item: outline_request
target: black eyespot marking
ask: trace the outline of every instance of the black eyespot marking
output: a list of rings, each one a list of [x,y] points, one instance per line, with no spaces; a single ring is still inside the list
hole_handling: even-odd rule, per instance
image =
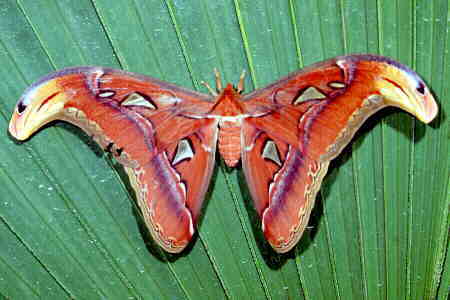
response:
[[[22,102],[24,101],[19,101],[19,103],[17,105],[17,111],[19,115],[23,113],[25,110],[27,106]]]
[[[110,142],[105,149],[105,151],[111,153],[112,151],[112,147],[113,149],[114,143],[112,142]]]
[[[416,89],[420,94],[424,95],[425,91],[425,85],[421,82],[419,82],[418,87]]]
[[[110,142],[106,147],[104,150],[105,152],[113,154],[113,155],[118,157],[121,156],[124,150],[124,148],[116,148],[116,144],[114,142]]]

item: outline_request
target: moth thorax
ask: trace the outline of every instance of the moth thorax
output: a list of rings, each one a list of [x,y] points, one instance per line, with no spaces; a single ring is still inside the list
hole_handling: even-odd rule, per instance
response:
[[[221,121],[220,124],[219,136],[218,143],[219,151],[227,166],[233,167],[237,164],[240,159],[241,149],[241,140],[240,142],[241,126],[237,122]]]

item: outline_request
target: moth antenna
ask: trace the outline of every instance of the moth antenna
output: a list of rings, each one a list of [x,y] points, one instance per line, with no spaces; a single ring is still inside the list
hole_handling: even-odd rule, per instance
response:
[[[237,92],[239,93],[243,92],[245,87],[244,86],[245,82],[244,82],[246,74],[245,68],[241,73],[240,77],[237,87]]]
[[[214,90],[213,90],[209,84],[204,81],[201,81],[200,84],[204,85],[213,96],[218,96],[218,93]]]
[[[222,89],[221,75],[220,74],[217,69],[218,68],[214,68],[214,70],[216,81],[216,87],[217,91],[221,91]]]

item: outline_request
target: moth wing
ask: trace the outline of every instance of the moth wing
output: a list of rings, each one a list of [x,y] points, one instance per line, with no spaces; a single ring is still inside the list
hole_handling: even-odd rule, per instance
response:
[[[254,206],[261,218],[262,224],[262,229],[267,240],[278,253],[288,252],[299,240],[307,224],[315,199],[323,178],[328,169],[329,161],[321,161],[310,156],[300,149],[297,139],[289,133],[284,137],[280,130],[274,135],[273,128],[297,131],[297,123],[286,121],[290,117],[300,117],[299,113],[294,110],[289,113],[285,111],[274,113],[267,117],[250,119],[243,123],[243,138],[242,163],[245,176],[254,202]],[[281,126],[279,119],[285,120]]]
[[[210,96],[191,91],[148,77],[119,70],[97,67],[77,67],[63,70],[45,77],[30,87],[20,99],[10,124],[10,132],[19,139],[25,139],[42,126],[52,120],[64,120],[72,123],[84,130],[105,150],[112,153],[120,163],[124,165],[137,196],[138,203],[150,232],[159,245],[169,252],[180,252],[187,244],[194,233],[194,229],[213,169],[217,134],[217,125],[215,120],[202,118],[213,106]]]
[[[269,86],[244,96],[248,112],[261,115],[243,120],[242,159],[243,167],[255,207],[262,220],[262,228],[268,241],[277,252],[287,252],[298,242],[307,224],[318,191],[330,161],[337,156],[350,141],[357,130],[368,117],[385,106],[397,106],[409,112],[426,123],[430,122],[437,113],[437,106],[429,90],[417,74],[406,67],[388,58],[368,55],[354,55],[336,58],[314,65],[292,74]]]
[[[143,166],[133,168],[125,167],[137,196],[139,204],[148,228],[156,242],[168,252],[176,253],[182,251],[188,244],[194,233],[194,227],[197,222],[214,167],[215,153],[217,138],[217,126],[214,121],[209,121],[196,131],[169,145],[165,151],[161,151]]]

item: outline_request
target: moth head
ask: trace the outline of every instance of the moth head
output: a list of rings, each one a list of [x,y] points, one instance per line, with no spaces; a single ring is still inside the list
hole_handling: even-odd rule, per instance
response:
[[[18,102],[13,113],[9,126],[9,131],[17,140],[24,140],[28,138],[41,127],[50,122],[57,119],[62,115],[67,98],[66,95],[59,86],[56,79],[51,79],[39,82],[35,85],[31,86],[22,96]]]
[[[416,117],[421,121],[425,123],[431,122],[437,114],[438,108],[433,96],[429,89],[420,77],[415,72],[404,66],[395,62],[389,62],[384,64],[384,68],[376,80],[376,87],[383,97],[386,104],[389,105],[398,107],[410,113]]]

